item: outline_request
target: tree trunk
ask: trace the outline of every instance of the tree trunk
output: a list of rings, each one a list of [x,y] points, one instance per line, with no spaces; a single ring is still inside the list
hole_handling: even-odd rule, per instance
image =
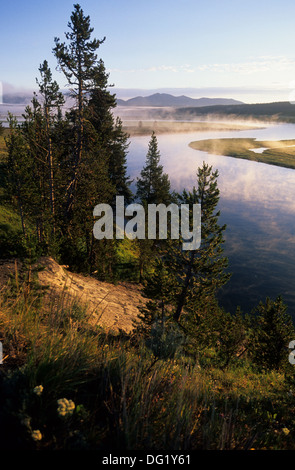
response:
[[[46,105],[45,109],[46,127],[48,146],[48,165],[49,175],[50,197],[50,201],[51,211],[53,223],[53,234],[55,234],[55,194],[54,181],[53,164],[52,145],[52,141],[50,136],[50,132],[49,117],[48,107]]]
[[[195,256],[195,251],[190,252],[190,260],[183,287],[177,303],[176,310],[173,317],[175,321],[179,321],[185,302],[187,294],[188,288],[192,275],[192,269],[193,263]]]
[[[79,80],[78,105],[78,131],[76,151],[74,165],[74,169],[73,173],[72,178],[68,186],[68,190],[69,192],[67,201],[66,212],[68,216],[73,206],[74,201],[76,188],[77,186],[77,182],[78,168],[81,161],[83,148],[84,121],[83,116],[83,83],[81,77]]]

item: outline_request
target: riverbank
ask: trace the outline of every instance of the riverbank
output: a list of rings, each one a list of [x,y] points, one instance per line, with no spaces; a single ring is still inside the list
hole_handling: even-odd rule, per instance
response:
[[[172,134],[179,133],[202,132],[231,131],[249,130],[263,128],[264,124],[241,123],[227,122],[213,122],[201,121],[197,122],[181,121],[154,121],[150,120],[144,121],[139,120],[129,121],[123,121],[123,129],[131,136],[140,136],[151,135],[153,131],[157,134]]]
[[[295,169],[295,140],[265,141],[258,141],[253,138],[232,138],[228,139],[212,139],[196,141],[190,143],[189,146],[195,150],[204,151],[210,154],[225,156],[250,160],[292,169]]]

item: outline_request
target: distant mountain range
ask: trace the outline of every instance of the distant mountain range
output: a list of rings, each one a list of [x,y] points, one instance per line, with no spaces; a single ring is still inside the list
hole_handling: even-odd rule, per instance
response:
[[[127,100],[117,99],[117,106],[150,107],[172,107],[176,108],[183,107],[199,107],[223,105],[235,105],[244,104],[243,102],[232,99],[220,98],[208,98],[204,97],[196,99],[188,97],[184,95],[176,96],[166,93],[155,93],[145,97],[139,96]],[[23,92],[3,92],[3,104],[8,104],[17,105],[21,104],[25,105],[30,104],[33,96],[33,91]],[[69,92],[64,92],[66,96]]]
[[[169,94],[163,93],[156,93],[149,96],[145,97],[140,96],[133,98],[127,100],[117,99],[117,106],[130,106],[153,107],[202,107],[206,106],[227,105],[239,105],[244,103],[233,99],[219,98],[207,98],[205,97],[197,99],[191,98],[183,95],[181,96],[174,96]]]

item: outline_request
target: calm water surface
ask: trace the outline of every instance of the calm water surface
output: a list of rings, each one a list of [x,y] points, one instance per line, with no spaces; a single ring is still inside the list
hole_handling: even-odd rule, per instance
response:
[[[295,318],[295,171],[270,165],[228,157],[212,155],[191,149],[188,145],[191,141],[213,138],[252,137],[261,140],[295,139],[295,124],[282,124],[254,130],[222,132],[190,133],[157,136],[164,171],[169,174],[173,189],[180,191],[185,188],[190,190],[196,183],[196,170],[205,161],[219,171],[218,183],[220,191],[219,209],[221,210],[220,223],[228,224],[225,234],[225,253],[229,260],[229,270],[233,277],[220,294],[220,303],[230,311],[234,312],[238,304],[244,312],[248,312],[267,297],[274,298],[280,294],[288,307],[289,313]],[[136,179],[144,164],[150,138],[149,136],[131,138],[128,159],[128,170],[131,177]]]

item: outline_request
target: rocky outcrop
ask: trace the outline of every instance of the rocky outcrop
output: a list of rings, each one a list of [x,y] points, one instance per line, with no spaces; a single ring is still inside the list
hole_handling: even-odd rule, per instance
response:
[[[38,261],[37,266],[41,268],[38,272],[38,276],[39,282],[42,287],[47,287],[45,296],[45,300],[52,302],[54,299],[58,302],[71,302],[75,301],[84,306],[89,316],[89,322],[93,325],[100,325],[105,329],[114,332],[123,331],[129,333],[134,327],[134,322],[138,319],[139,309],[146,301],[142,294],[139,286],[127,283],[119,283],[115,285],[110,283],[99,281],[92,277],[71,272],[65,267],[59,265],[53,258],[45,257]],[[2,261],[0,264],[0,284],[4,284],[15,271],[15,263],[10,261]],[[21,269],[19,265],[17,269]]]

